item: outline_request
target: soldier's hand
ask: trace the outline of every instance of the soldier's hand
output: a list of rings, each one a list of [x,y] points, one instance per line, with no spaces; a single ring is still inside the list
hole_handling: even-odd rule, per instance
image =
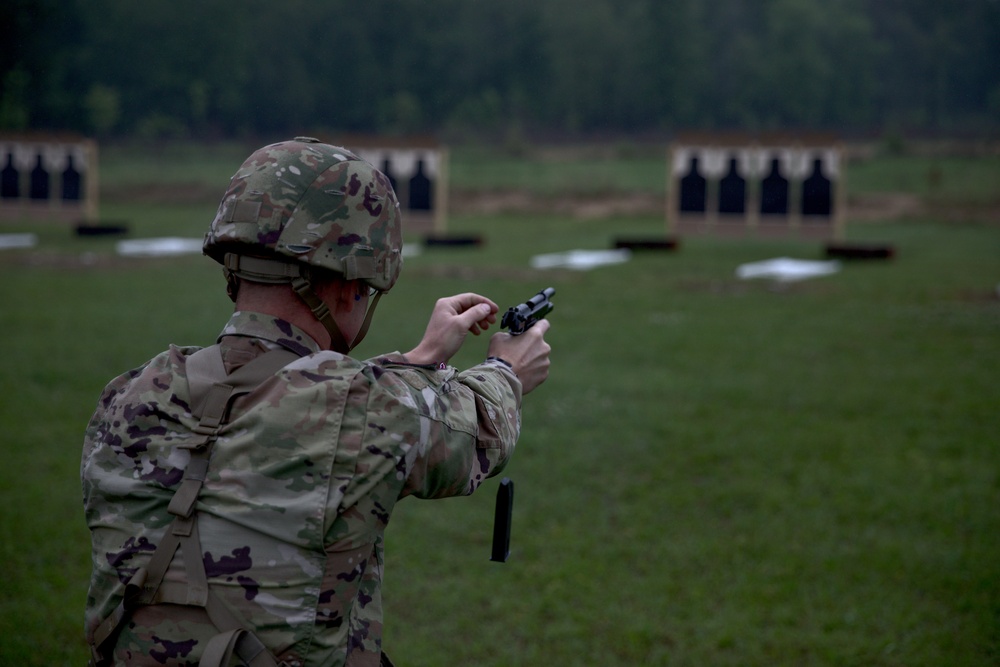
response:
[[[543,337],[550,327],[550,320],[541,320],[523,334],[516,336],[501,332],[493,335],[490,342],[489,355],[498,357],[510,363],[522,383],[522,392],[527,394],[547,379],[549,373],[551,348]]]
[[[437,300],[423,338],[416,348],[405,355],[408,361],[415,364],[429,364],[446,363],[461,347],[467,334],[479,335],[497,321],[498,305],[491,300],[475,293],[465,293]]]

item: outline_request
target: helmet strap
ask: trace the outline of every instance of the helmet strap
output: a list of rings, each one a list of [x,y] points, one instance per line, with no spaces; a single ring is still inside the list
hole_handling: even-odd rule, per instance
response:
[[[291,280],[291,285],[293,289],[300,298],[310,309],[318,321],[322,324],[329,334],[331,339],[330,350],[347,355],[353,346],[348,344],[336,323],[328,307],[316,293],[308,278],[300,275]]]
[[[358,333],[351,345],[352,349],[361,343],[368,331],[376,308],[384,292],[380,291],[377,291],[369,307],[362,325],[360,328]]]
[[[328,307],[316,293],[310,280],[310,272],[308,267],[278,260],[227,253],[224,258],[227,281],[227,291],[234,300],[240,279],[244,279],[267,284],[290,284],[292,288],[330,335],[331,342],[330,349],[346,355],[353,346],[346,341]],[[363,331],[367,329],[371,314],[370,312],[363,326]]]
[[[226,290],[227,294],[234,304],[237,300],[238,292],[240,284],[240,278],[228,268],[223,270],[227,285]]]

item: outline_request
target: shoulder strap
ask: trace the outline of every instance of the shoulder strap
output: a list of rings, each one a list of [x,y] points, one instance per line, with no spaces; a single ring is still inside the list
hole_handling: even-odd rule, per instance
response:
[[[200,663],[203,667],[227,665],[233,653],[250,667],[276,667],[279,663],[257,638],[208,587],[203,560],[195,506],[207,473],[211,449],[221,428],[228,419],[232,400],[251,391],[299,356],[285,349],[271,351],[259,356],[227,376],[219,346],[215,345],[201,350],[190,356],[186,363],[192,414],[200,419],[193,431],[200,437],[182,446],[191,451],[191,458],[180,486],[172,498],[168,510],[175,517],[146,567],[139,569],[126,585],[122,601],[111,615],[97,627],[91,649],[91,665],[99,667],[110,664],[115,639],[121,626],[139,606],[163,603],[199,606],[205,608],[211,620],[222,632],[209,641]],[[163,584],[163,578],[178,549],[185,553],[186,585]]]
[[[187,364],[192,414],[201,420],[193,431],[202,438],[181,446],[191,450],[191,459],[181,486],[171,500],[169,511],[176,516],[190,516],[207,472],[209,453],[218,431],[228,418],[228,410],[236,397],[250,392],[299,356],[290,351],[282,349],[270,351],[254,359],[226,376],[220,348],[216,345],[201,350],[189,357]]]

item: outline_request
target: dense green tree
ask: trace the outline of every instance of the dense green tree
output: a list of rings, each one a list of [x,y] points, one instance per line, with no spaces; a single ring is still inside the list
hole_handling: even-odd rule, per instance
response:
[[[79,47],[77,40],[79,33],[78,15],[74,4],[65,5],[57,0],[5,0],[0,5],[0,128],[21,130],[44,126],[72,127],[78,109],[77,96],[79,89],[71,66],[72,60]]]
[[[236,4],[210,0],[138,3],[125,0],[6,0],[0,8],[0,129],[50,128],[159,137],[282,136],[303,131],[416,133],[445,131],[508,137],[523,132],[634,133],[692,128],[797,128],[875,130],[891,126],[923,131],[996,131],[1000,124],[1000,3],[995,0],[838,0],[761,0],[752,4],[738,0],[569,0],[481,2],[462,0],[286,0],[280,3],[251,0]]]

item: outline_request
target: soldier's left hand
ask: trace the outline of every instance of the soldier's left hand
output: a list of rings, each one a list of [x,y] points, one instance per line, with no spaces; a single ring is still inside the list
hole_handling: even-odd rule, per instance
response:
[[[419,364],[431,364],[446,363],[461,348],[467,334],[479,335],[497,321],[498,305],[491,300],[475,293],[464,293],[454,296],[441,298],[436,302],[423,338],[418,346],[405,355],[410,363]]]

